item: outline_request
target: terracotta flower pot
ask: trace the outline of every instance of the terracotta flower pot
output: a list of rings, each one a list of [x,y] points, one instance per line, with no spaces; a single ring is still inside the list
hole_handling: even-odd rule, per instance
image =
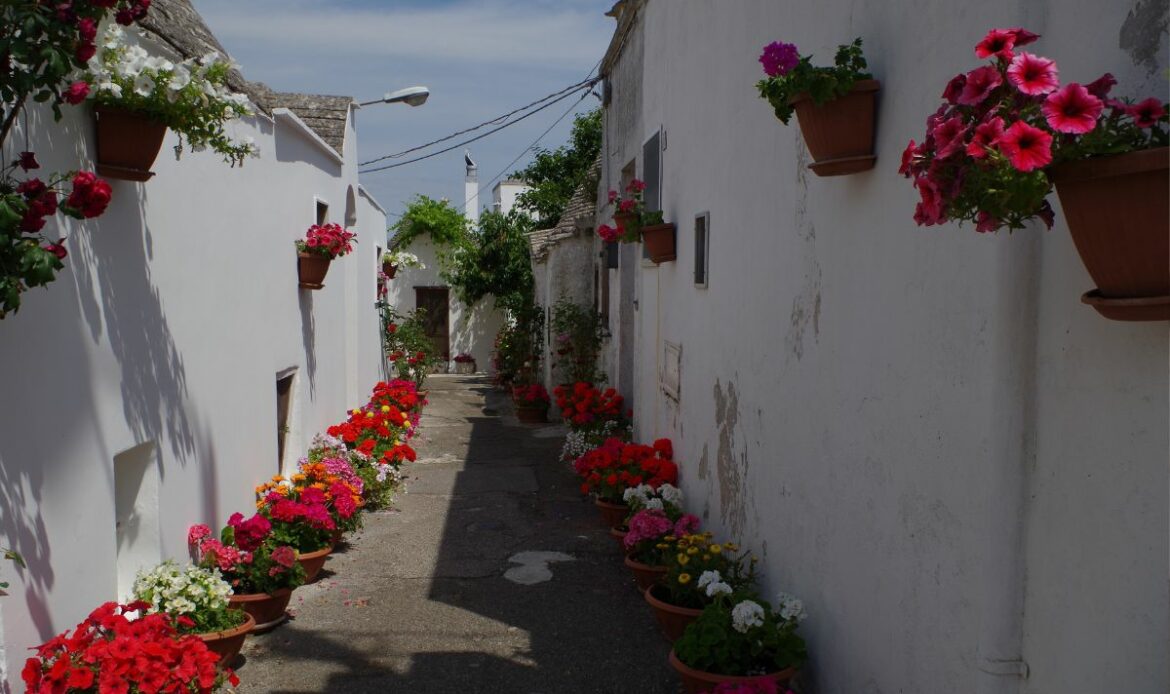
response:
[[[283,622],[286,617],[285,611],[291,597],[292,589],[284,588],[271,593],[237,594],[230,596],[229,601],[230,607],[242,609],[253,617],[255,623],[252,632],[259,633],[270,630]]]
[[[474,361],[468,362],[461,362],[457,361],[455,364],[456,374],[468,375],[476,373],[476,364]]]
[[[646,248],[649,258],[657,264],[676,260],[675,224],[671,223],[655,225],[646,226],[641,229],[642,241]]]
[[[240,651],[248,633],[252,631],[256,625],[255,617],[245,612],[246,619],[244,623],[233,629],[217,632],[197,634],[204,642],[208,649],[220,656],[219,664],[223,666],[230,666]]]
[[[782,690],[797,673],[796,668],[790,668],[780,671],[762,675],[748,676],[733,676],[721,675],[693,669],[681,662],[672,648],[669,657],[669,664],[680,674],[686,694],[700,694],[711,690],[720,683],[736,683],[741,684],[770,681],[776,683],[777,687]]]
[[[397,268],[397,265],[387,262],[382,262],[382,271],[388,278],[393,279],[395,276]]]
[[[314,290],[323,288],[323,281],[328,271],[331,262],[330,258],[315,254],[300,252],[298,256],[298,275],[300,287]]]
[[[137,112],[109,106],[95,105],[94,112],[96,127],[96,172],[101,176],[133,181],[146,181],[154,175],[150,169],[156,159],[167,130],[167,126],[152,120]]]
[[[305,571],[305,584],[312,583],[316,578],[323,567],[328,556],[332,551],[333,547],[331,545],[319,550],[306,553],[298,553],[297,559]]]
[[[600,513],[603,524],[607,527],[619,527],[625,525],[625,521],[630,509],[625,503],[618,504],[595,498],[594,502]]]
[[[330,540],[331,548],[341,543],[344,539],[344,531],[340,529],[336,529],[332,532]]]
[[[667,602],[655,594],[664,592],[661,585],[655,584],[643,592],[646,600],[654,610],[655,617],[666,638],[673,643],[681,637],[687,626],[696,620],[702,613],[702,609],[680,607]]]
[[[616,541],[623,552],[627,549],[624,544],[624,539],[628,533],[628,529],[621,527],[610,527],[609,532],[610,537]]]
[[[640,590],[644,592],[654,585],[660,582],[665,576],[667,572],[667,566],[654,566],[641,563],[634,560],[627,554],[623,562],[630,569]]]
[[[881,82],[872,79],[857,81],[849,93],[818,106],[807,93],[791,99],[807,148],[815,161],[808,167],[819,176],[832,176],[849,174],[871,169],[875,165],[874,144],[876,98]]]
[[[527,423],[545,423],[547,420],[548,403],[538,403],[534,404],[514,400],[515,410],[517,418],[522,422]]]
[[[1129,321],[1170,320],[1170,225],[1170,174],[1170,148],[1162,147],[1060,164],[1052,168],[1049,175],[1055,185],[1075,246],[1097,288],[1083,295],[1082,301],[1092,306],[1107,318]]]

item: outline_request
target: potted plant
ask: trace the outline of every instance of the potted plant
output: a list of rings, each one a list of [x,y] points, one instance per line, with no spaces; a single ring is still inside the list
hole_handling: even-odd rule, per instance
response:
[[[295,244],[298,252],[298,273],[300,286],[309,289],[321,289],[332,260],[345,255],[353,250],[352,244],[356,242],[356,234],[344,229],[339,225],[331,223],[323,225],[312,225],[307,231],[304,239],[297,240]]]
[[[641,484],[625,489],[623,493],[623,499],[628,509],[626,518],[619,524],[610,528],[611,536],[616,537],[625,551],[624,539],[628,532],[627,522],[631,516],[643,510],[655,510],[664,511],[673,522],[683,515],[682,503],[683,499],[682,491],[671,483],[663,483],[656,488],[646,484]]]
[[[262,485],[257,488],[257,500],[258,515],[267,518],[271,526],[271,534],[277,543],[292,546],[297,552],[297,560],[305,572],[305,583],[314,582],[332,549],[333,534],[338,528],[330,512],[326,491],[316,486],[300,486],[278,475],[272,478],[273,488]]]
[[[599,447],[587,453],[574,462],[574,471],[582,479],[581,492],[593,496],[606,528],[621,525],[629,513],[629,508],[625,502],[624,493],[627,488],[645,484],[653,488],[665,483],[677,484],[677,467],[672,460],[672,447],[669,439],[658,439],[652,446],[624,442],[616,437],[607,440]]]
[[[456,366],[456,374],[474,374],[476,371],[476,361],[474,357],[467,353],[461,353],[455,356],[453,360]],[[547,400],[547,392],[545,396]]]
[[[382,272],[390,279],[394,278],[398,268],[405,267],[421,269],[425,269],[425,266],[415,254],[409,252],[397,250],[392,250],[384,253],[381,260],[382,264]]]
[[[338,544],[344,535],[362,527],[362,517],[359,512],[364,505],[363,496],[364,483],[346,455],[335,454],[328,456],[322,456],[315,460],[303,457],[298,464],[298,472],[293,474],[288,481],[294,488],[294,495],[303,501],[302,494],[306,489],[313,488],[323,492],[325,505],[335,526],[330,538],[330,544]],[[258,495],[265,496],[267,491],[278,489],[279,482],[271,481],[262,485]]]
[[[676,532],[675,537],[664,540],[660,555],[666,571],[662,581],[645,591],[645,598],[655,612],[655,616],[666,637],[672,642],[680,638],[687,626],[698,618],[704,608],[720,595],[751,592],[755,581],[755,559],[748,560],[746,553],[736,556],[739,547],[733,543],[716,542],[711,532],[685,534]]]
[[[329,468],[338,460],[345,460],[359,479],[361,492],[361,509],[372,512],[390,506],[394,493],[401,485],[403,478],[396,461],[375,458],[359,450],[350,450],[344,440],[325,434],[318,434],[313,439],[304,461],[310,463],[323,463]]]
[[[229,600],[230,604],[247,612],[256,622],[253,631],[259,633],[274,628],[284,621],[286,608],[293,590],[304,583],[304,568],[298,563],[296,549],[286,544],[278,543],[271,533],[271,525],[265,517],[257,514],[246,520],[237,512],[230,518],[219,539],[213,538],[209,527],[201,524],[190,527],[188,541],[200,565],[206,568],[217,568],[232,587],[233,593]]]
[[[252,114],[247,95],[230,91],[226,83],[233,67],[213,52],[201,58],[175,62],[149,54],[143,47],[144,35],[133,29],[133,41],[127,41],[126,31],[112,23],[106,30],[95,54],[89,60],[83,79],[94,88],[88,94],[93,103],[97,127],[97,170],[101,175],[135,181],[145,181],[154,175],[150,170],[169,126],[192,151],[211,148],[233,166],[258,153],[251,141],[235,142],[224,131],[226,121]]]
[[[628,532],[623,540],[626,551],[624,563],[631,571],[640,590],[644,592],[664,578],[667,570],[664,553],[670,550],[670,543],[679,537],[695,532],[699,526],[699,520],[695,515],[685,514],[673,519],[664,509],[650,508],[633,513],[628,522]]]
[[[219,655],[221,664],[230,665],[238,654],[248,634],[256,624],[254,618],[242,610],[229,607],[232,586],[223,579],[218,569],[189,565],[181,568],[175,561],[167,560],[148,572],[140,572],[136,578],[133,589],[134,600],[149,604],[146,613],[163,613],[169,616],[180,634],[193,634],[202,639],[209,649]]]
[[[881,85],[868,72],[859,37],[853,43],[839,46],[833,67],[813,67],[810,56],[799,56],[795,44],[775,42],[765,46],[759,60],[767,76],[756,84],[760,95],[772,105],[779,120],[786,125],[795,111],[807,147],[815,162],[808,167],[819,176],[845,175],[871,169],[875,164],[874,143],[876,95]]]
[[[36,655],[27,660],[21,674],[27,692],[186,692],[208,694],[219,691],[227,684],[237,687],[239,680],[231,669],[216,668],[220,657],[210,650],[198,636],[178,634],[169,615],[154,612],[132,620],[133,613],[150,607],[147,603],[135,602],[125,605],[109,602],[96,609],[71,632],[65,632],[36,648]]]
[[[688,694],[704,692],[721,683],[743,683],[769,681],[781,686],[787,684],[808,657],[804,640],[795,631],[806,616],[800,600],[781,594],[776,610],[767,602],[750,595],[734,593],[717,595],[675,643],[668,660],[680,675]]]
[[[626,425],[627,421],[623,411],[624,399],[614,388],[601,389],[588,382],[580,381],[572,384],[563,384],[555,387],[553,394],[557,407],[570,431],[600,431],[611,421],[620,430]],[[606,440],[611,437],[606,437],[601,440]]]
[[[512,395],[517,417],[521,422],[530,423],[543,423],[547,421],[547,412],[551,401],[545,388],[540,384],[513,385]]]
[[[951,79],[943,94],[945,103],[927,119],[927,135],[919,145],[912,140],[902,156],[901,173],[912,180],[921,197],[913,219],[925,226],[952,221],[973,222],[977,232],[1020,229],[1037,217],[1050,229],[1056,214],[1046,198],[1055,185],[1077,250],[1097,287],[1081,297],[1106,317],[1121,320],[1170,320],[1170,204],[1166,195],[1170,157],[1166,104],[1154,97],[1135,103],[1108,96],[1116,81],[1109,73],[1085,85],[1073,82],[1060,85],[1056,62],[1018,49],[1037,40],[1036,34],[1017,28],[991,30],[976,47],[976,55],[992,62]]]
[[[640,240],[645,244],[648,255],[653,262],[660,263],[675,260],[675,225],[663,222],[663,212],[646,210],[643,198],[646,183],[638,179],[633,179],[626,188],[627,197],[622,197],[615,189],[608,192],[608,202],[616,207],[613,217],[616,226],[602,225],[598,228],[598,235],[607,243],[616,242],[631,243]]]

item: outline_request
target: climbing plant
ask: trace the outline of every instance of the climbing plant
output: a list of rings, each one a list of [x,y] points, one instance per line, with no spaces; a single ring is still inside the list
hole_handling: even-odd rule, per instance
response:
[[[598,370],[597,364],[604,337],[603,323],[599,314],[592,306],[582,306],[561,297],[553,307],[550,324],[551,340],[550,348],[554,361],[554,368],[559,369],[562,383],[598,383],[605,380]]]
[[[546,229],[556,225],[573,195],[585,180],[600,151],[602,138],[602,121],[600,108],[586,113],[578,114],[575,118],[568,143],[553,150],[541,148],[528,166],[512,174],[513,178],[523,180],[530,188],[517,196],[517,205],[535,218],[537,228]]]
[[[450,259],[452,255],[468,244],[470,231],[469,224],[463,213],[445,199],[436,200],[420,193],[410,202],[401,218],[390,228],[393,233],[392,247],[405,250],[414,239],[425,235],[429,236],[440,252],[440,259]]]
[[[472,306],[488,295],[494,296],[496,306],[514,315],[533,305],[534,297],[534,281],[529,251],[529,242],[526,235],[533,227],[532,221],[526,214],[513,210],[506,214],[488,211],[481,215],[477,231],[469,236],[463,248],[451,260],[450,266],[443,275],[454,289],[459,300],[467,306]]]

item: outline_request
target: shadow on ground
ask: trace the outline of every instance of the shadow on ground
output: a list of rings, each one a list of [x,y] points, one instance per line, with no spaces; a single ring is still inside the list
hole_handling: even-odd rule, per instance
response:
[[[506,398],[475,377],[436,377],[428,381],[432,401],[421,423],[418,462],[411,466],[408,493],[399,498],[396,511],[374,514],[346,552],[331,557],[327,568],[335,574],[294,593],[295,621],[267,635],[249,638],[240,692],[409,692],[414,693],[479,692],[565,694],[649,694],[679,691],[674,674],[665,663],[668,648],[592,506],[581,499],[569,468],[557,460],[562,437],[558,429],[517,424]],[[523,552],[555,552],[572,558],[526,569],[509,559]]]

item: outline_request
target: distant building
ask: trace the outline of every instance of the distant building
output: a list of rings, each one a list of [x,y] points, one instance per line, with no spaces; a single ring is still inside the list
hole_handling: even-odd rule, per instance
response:
[[[493,188],[492,205],[492,210],[499,213],[506,214],[512,210],[516,203],[517,196],[529,189],[528,185],[522,181],[514,179],[505,179],[495,184]]]

